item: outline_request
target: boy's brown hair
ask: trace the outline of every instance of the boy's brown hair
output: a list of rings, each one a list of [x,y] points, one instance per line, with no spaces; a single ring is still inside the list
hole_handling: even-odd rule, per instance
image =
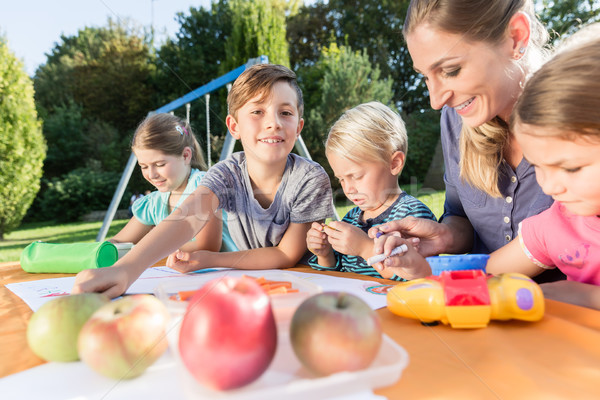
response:
[[[227,97],[228,109],[229,114],[236,118],[238,110],[246,104],[251,99],[261,94],[261,101],[265,100],[271,93],[273,85],[280,81],[285,81],[296,91],[297,97],[297,106],[299,113],[299,117],[302,117],[304,108],[302,92],[297,83],[296,74],[285,66],[272,64],[258,64],[252,66],[244,71],[235,81]]]

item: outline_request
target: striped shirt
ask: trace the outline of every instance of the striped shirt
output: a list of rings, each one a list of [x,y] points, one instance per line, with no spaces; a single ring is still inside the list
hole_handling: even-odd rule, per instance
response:
[[[388,222],[388,221],[401,219],[408,216],[436,220],[435,216],[427,206],[414,197],[402,192],[394,203],[377,217],[369,219],[363,222],[363,211],[358,207],[353,208],[345,215],[342,221],[358,227],[366,233],[372,227]],[[373,267],[368,265],[362,257],[342,254],[334,250],[336,265],[333,267],[326,267],[320,266],[317,262],[317,256],[314,255],[309,258],[309,265],[316,270],[326,270],[358,273],[378,278],[383,278]],[[391,279],[399,281],[404,281],[404,279],[395,275]]]

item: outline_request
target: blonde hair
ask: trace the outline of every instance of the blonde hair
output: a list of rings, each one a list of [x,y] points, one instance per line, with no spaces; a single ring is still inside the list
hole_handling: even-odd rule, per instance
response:
[[[261,95],[260,101],[264,101],[270,95],[274,84],[281,81],[287,82],[295,91],[297,95],[297,106],[299,113],[299,117],[302,117],[304,108],[302,92],[297,83],[296,74],[285,66],[272,64],[258,64],[250,67],[243,72],[235,81],[227,97],[228,113],[236,119],[238,110],[254,97]]]
[[[549,53],[548,41],[549,35],[535,14],[533,2],[529,0],[411,0],[403,28],[404,37],[411,33],[418,25],[425,22],[442,31],[463,35],[467,41],[484,42],[495,45],[505,38],[510,20],[518,11],[528,15],[530,22],[530,37],[526,52],[518,62],[524,80],[543,63]],[[503,153],[509,138],[508,123],[498,117],[477,127],[470,127],[463,123],[460,140],[460,169],[461,177],[473,186],[495,197],[502,196],[498,187],[499,175],[498,168],[503,158]]]
[[[408,150],[408,142],[405,124],[399,115],[386,106],[379,102],[369,102],[357,106],[347,111],[334,123],[329,132],[325,146],[326,153],[333,153],[357,163],[364,162],[381,162],[390,163],[393,153],[400,151],[406,154]]]
[[[199,144],[192,131],[190,126],[183,120],[170,114],[164,113],[150,115],[144,119],[137,128],[132,140],[131,147],[134,152],[137,149],[148,149],[157,150],[168,155],[181,156],[185,147],[191,148],[192,152],[191,163],[191,167],[202,170],[206,170],[206,164]]]
[[[587,137],[596,141],[600,139],[600,50],[600,23],[595,23],[584,28],[576,33],[560,47],[554,57],[550,60],[531,77],[515,106],[511,119],[511,126],[522,124],[545,127],[544,134],[562,137],[567,140],[572,140],[575,135]]]

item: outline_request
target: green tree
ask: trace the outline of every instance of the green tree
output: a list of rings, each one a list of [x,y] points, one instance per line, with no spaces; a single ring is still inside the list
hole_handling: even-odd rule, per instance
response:
[[[220,65],[226,60],[224,44],[231,34],[231,9],[227,1],[220,0],[212,3],[210,11],[201,7],[189,9],[189,14],[179,12],[176,17],[180,27],[174,39],[168,39],[158,51],[157,66],[157,87],[162,105],[173,100],[200,86],[205,84],[218,77],[222,73]]]
[[[419,76],[412,68],[412,61],[405,45],[401,31],[409,0],[357,0],[352,2],[341,0],[330,0],[326,2],[320,0],[313,4],[301,8],[297,14],[288,18],[288,41],[293,44],[290,49],[290,60],[293,68],[313,65],[319,58],[321,49],[332,40],[345,44],[355,50],[365,50],[371,63],[379,68],[382,77],[389,78],[393,83],[393,101],[397,108],[406,113],[424,110],[429,108],[425,85],[420,81]]]
[[[584,25],[600,20],[600,2],[597,0],[563,0],[559,1],[549,0],[536,0],[536,10],[540,18],[547,28],[555,45],[561,38],[572,34]]]
[[[36,71],[34,83],[37,104],[43,117],[53,112],[55,108],[73,102],[82,106],[83,117],[91,119],[97,119],[111,124],[123,135],[132,131],[139,122],[155,104],[152,85],[152,75],[154,71],[150,49],[145,36],[137,28],[128,28],[126,23],[115,23],[109,19],[107,27],[87,27],[80,30],[76,36],[61,36],[61,42],[57,43],[45,63]]]
[[[280,7],[275,7],[282,2],[270,0],[230,0],[229,4],[232,11],[232,32],[225,44],[226,60],[223,66],[225,72],[246,63],[248,59],[264,55],[268,56],[271,63],[290,66],[288,44],[286,37],[286,26],[285,11]]]
[[[190,8],[188,14],[178,13],[177,17],[180,27],[174,39],[167,40],[158,52],[156,86],[161,104],[165,104],[176,99],[222,75],[222,65],[226,58],[223,44],[231,34],[231,8],[226,0],[212,2],[210,10],[202,8]],[[227,132],[225,124],[227,90],[223,88],[210,94],[209,127],[212,139],[211,145],[212,161],[217,161],[222,143]],[[191,104],[190,122],[202,146],[206,146],[205,140],[207,126],[205,98],[201,98]],[[174,111],[178,116],[185,117],[185,108]]]
[[[305,126],[302,135],[305,142],[313,159],[325,167],[331,173],[325,156],[323,143],[331,126],[341,115],[346,110],[362,103],[375,100],[390,105],[392,98],[392,82],[388,79],[381,79],[378,67],[372,67],[365,50],[361,52],[353,51],[347,46],[339,46],[335,43],[331,43],[328,47],[324,48],[320,58],[316,64],[301,71],[300,84],[305,91],[306,87],[311,94],[305,98],[306,114]]]
[[[44,157],[46,153],[46,147],[34,103],[33,85],[22,64],[9,49],[5,38],[0,37],[0,241],[8,233],[18,227],[39,189]]]
[[[148,36],[140,29],[125,21],[116,23],[109,19],[106,27],[85,27],[73,36],[62,36],[48,56],[46,63],[37,69],[34,79],[35,99],[38,113],[45,122],[43,130],[48,146],[48,167],[44,172],[44,183],[59,178],[76,168],[121,173],[130,152],[129,144],[132,132],[149,111],[156,108],[157,100],[154,80],[156,65],[154,61],[155,55],[150,49]],[[37,220],[44,217],[39,204],[48,185],[44,184],[27,218]],[[135,176],[132,185],[141,186],[142,179]],[[115,186],[105,189],[111,194]]]

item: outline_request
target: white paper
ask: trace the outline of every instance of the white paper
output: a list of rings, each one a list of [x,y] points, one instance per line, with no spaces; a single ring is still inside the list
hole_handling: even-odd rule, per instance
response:
[[[390,285],[382,285],[374,281],[365,281],[356,279],[336,277],[322,274],[307,273],[284,270],[282,271],[318,285],[325,291],[345,291],[360,297],[373,309],[378,309],[386,306],[386,289],[389,289]],[[157,267],[147,269],[131,286],[125,294],[153,293],[155,288],[161,283],[175,279],[180,279],[205,277],[207,281],[224,276],[234,276],[247,275],[268,277],[270,272],[283,272],[279,270],[254,270],[210,269],[188,274],[182,274],[168,267]],[[4,285],[19,297],[34,311],[46,302],[57,296],[70,294],[76,277],[63,277],[8,284]]]

